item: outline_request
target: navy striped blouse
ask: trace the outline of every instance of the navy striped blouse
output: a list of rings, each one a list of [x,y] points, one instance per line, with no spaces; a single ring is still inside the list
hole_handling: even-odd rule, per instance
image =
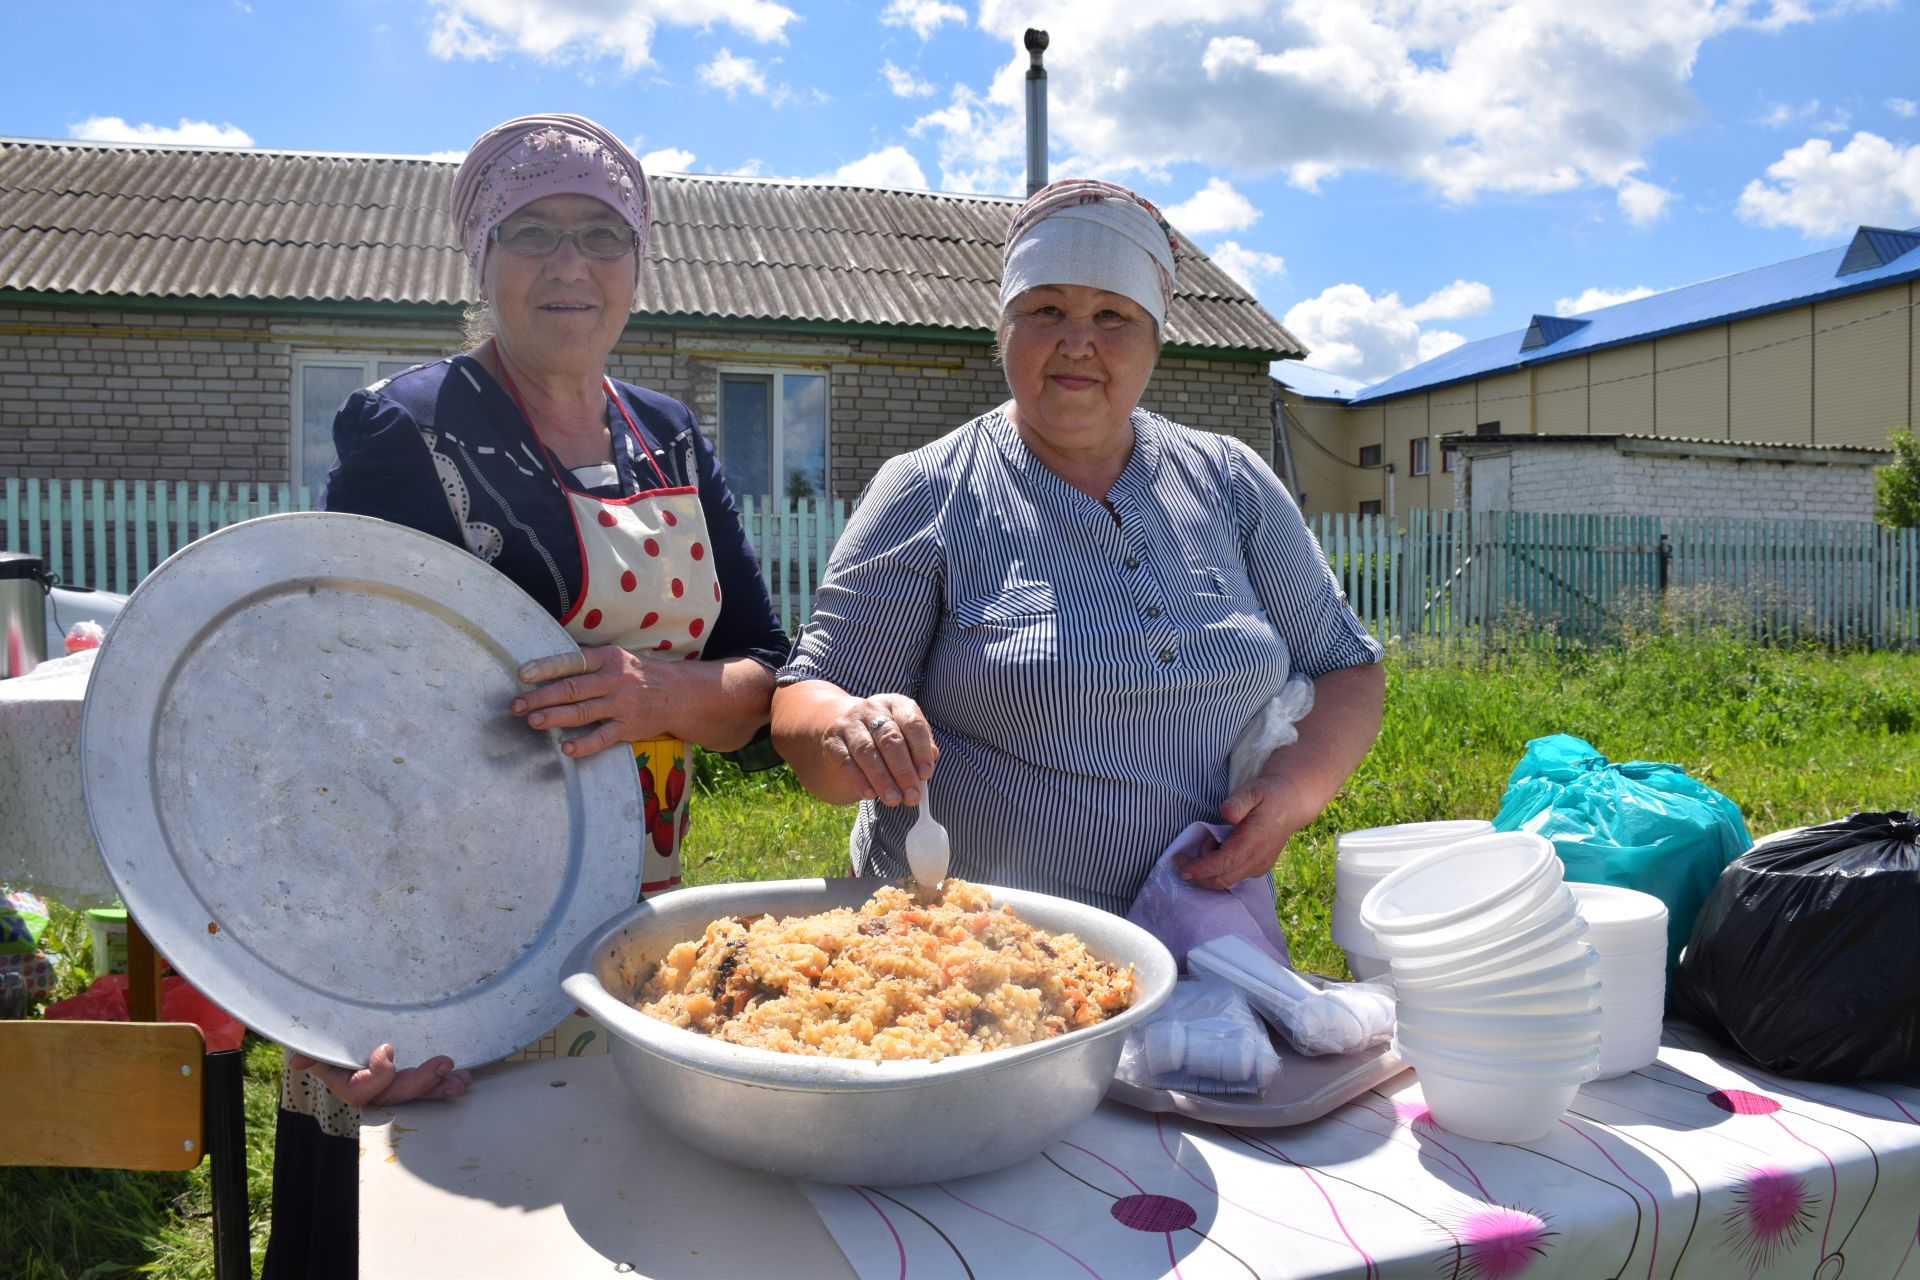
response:
[[[1243,443],[1134,411],[1135,449],[1104,506],[1060,479],[1028,451],[1003,407],[922,448],[889,460],[876,475],[843,534],[781,684],[822,677],[861,697],[893,691],[916,697],[934,727],[941,755],[930,785],[932,812],[952,834],[952,873],[970,880],[1041,890],[1124,913],[1158,854],[1193,820],[1217,821],[1227,793],[1227,756],[1238,733],[1294,670],[1308,677],[1381,660],[1382,651],[1349,610],[1317,544],[1272,471]],[[915,811],[862,803],[850,841],[854,866],[861,874],[906,875],[902,841]]]

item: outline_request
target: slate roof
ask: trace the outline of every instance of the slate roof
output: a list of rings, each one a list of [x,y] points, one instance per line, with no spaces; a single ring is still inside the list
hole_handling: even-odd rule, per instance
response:
[[[1861,227],[1847,245],[1567,317],[1534,316],[1527,328],[1465,344],[1365,388],[1353,396],[1353,404],[1369,403],[1697,328],[1920,278],[1920,232]]]
[[[470,300],[465,261],[453,243],[443,208],[456,164],[415,157],[0,139],[0,289],[34,293],[169,298],[452,305]],[[845,323],[986,332],[995,324],[1002,239],[1014,199],[760,179],[662,174],[652,178],[656,221],[641,285],[646,317]],[[1305,348],[1237,283],[1182,237],[1168,344],[1270,358],[1303,355]]]

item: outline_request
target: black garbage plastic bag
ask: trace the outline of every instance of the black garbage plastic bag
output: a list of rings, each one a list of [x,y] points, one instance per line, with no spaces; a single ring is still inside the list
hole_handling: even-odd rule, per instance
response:
[[[1699,915],[1674,980],[1669,1009],[1677,1016],[1712,1032],[1762,1068],[1789,1077],[1821,1080],[1920,1079],[1920,819],[1907,812],[1866,812],[1761,842],[1723,870]]]

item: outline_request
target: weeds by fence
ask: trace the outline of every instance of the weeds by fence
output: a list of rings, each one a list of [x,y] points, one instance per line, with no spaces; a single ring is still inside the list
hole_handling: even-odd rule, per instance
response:
[[[1438,647],[1563,649],[1616,643],[1630,632],[1724,627],[1763,642],[1800,642],[1876,649],[1920,646],[1920,530],[1889,530],[1866,524],[1415,509],[1402,529],[1377,516],[1321,514],[1308,522],[1357,614],[1377,634]],[[64,582],[126,593],[173,551],[210,531],[257,516],[310,508],[313,494],[288,485],[10,478],[0,485],[0,546],[41,557]],[[792,627],[803,621],[849,511],[847,500],[747,498],[741,500],[742,521],[762,563],[777,612]]]

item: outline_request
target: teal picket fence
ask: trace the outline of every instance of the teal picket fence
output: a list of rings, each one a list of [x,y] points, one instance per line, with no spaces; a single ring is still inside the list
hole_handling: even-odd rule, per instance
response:
[[[1728,627],[1759,640],[1883,648],[1920,646],[1920,530],[1890,530],[1867,524],[1415,509],[1402,525],[1379,516],[1320,514],[1307,522],[1356,614],[1375,634],[1414,643],[1505,651],[1518,647],[1568,648],[1612,643],[1637,629]],[[215,529],[258,516],[310,508],[313,494],[289,485],[11,478],[0,481],[0,547],[37,555],[64,582],[126,593],[172,552]],[[791,627],[803,622],[851,508],[848,500],[744,498],[739,502],[745,530],[760,559],[777,612]]]

